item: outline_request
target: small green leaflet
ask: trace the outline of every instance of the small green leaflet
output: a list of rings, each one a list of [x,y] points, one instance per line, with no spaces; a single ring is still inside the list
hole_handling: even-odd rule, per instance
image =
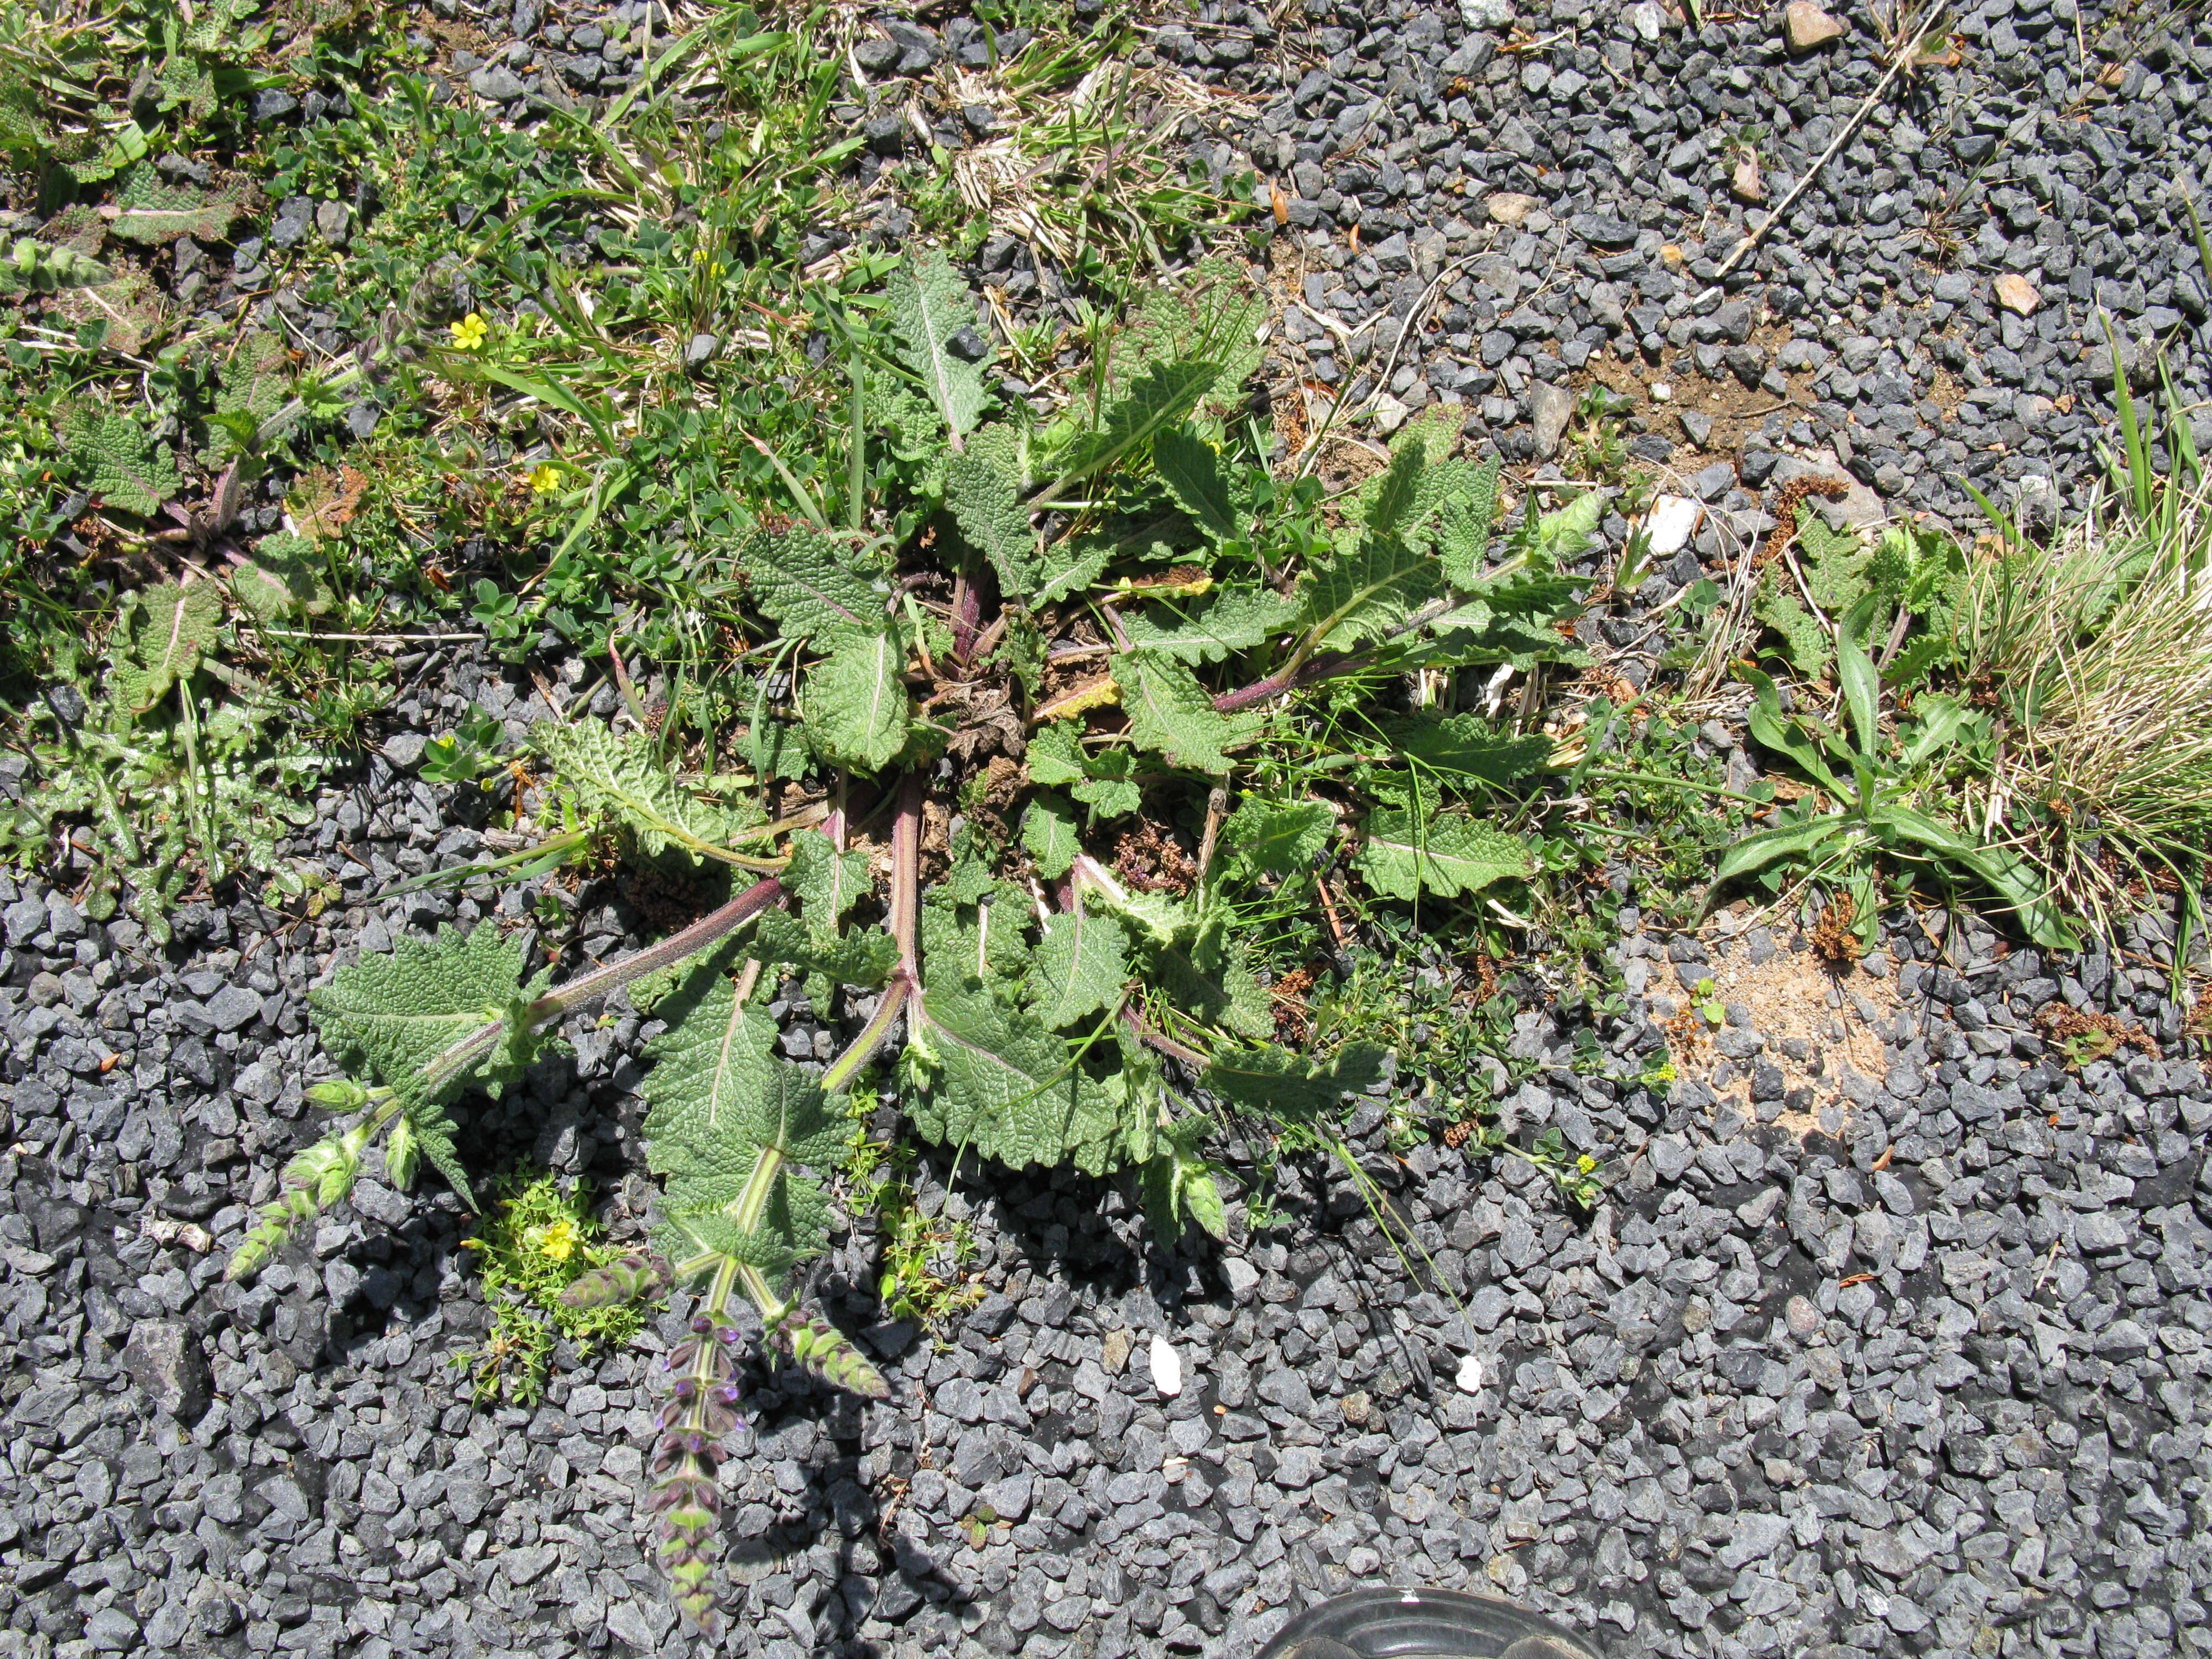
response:
[[[1021,831],[1024,842],[1033,856],[1037,874],[1047,879],[1055,879],[1067,872],[1079,849],[1073,814],[1063,802],[1048,794],[1033,798],[1024,811]]]
[[[864,770],[878,770],[897,754],[907,740],[910,702],[903,679],[907,653],[904,638],[888,625],[866,629],[846,627],[832,630],[827,639],[829,655],[810,672],[803,704],[806,730],[816,750],[836,764]]]
[[[889,275],[885,289],[890,316],[900,345],[900,356],[921,380],[927,396],[950,431],[951,448],[957,453],[980,419],[987,400],[983,362],[968,362],[951,350],[951,341],[964,329],[973,329],[976,319],[974,301],[942,249],[931,248],[909,257]]]
[[[1218,541],[1236,538],[1240,526],[1222,471],[1220,455],[1187,423],[1162,431],[1154,441],[1154,468],[1178,505],[1206,532]]]
[[[842,626],[868,628],[877,625],[885,614],[884,595],[875,582],[882,567],[879,556],[861,552],[848,541],[804,526],[783,531],[756,530],[747,537],[736,556],[762,611],[778,622],[786,637],[814,638]]]
[[[1556,561],[1571,561],[1581,556],[1603,517],[1608,502],[1607,492],[1594,488],[1585,489],[1563,508],[1534,520],[1534,538],[1537,548],[1545,557]]]
[[[1321,1060],[1270,1045],[1218,1052],[1200,1078],[1201,1086],[1236,1106],[1283,1117],[1312,1117],[1332,1110],[1344,1093],[1362,1091],[1384,1079],[1386,1051],[1372,1045],[1354,1043]]]
[[[1013,481],[978,455],[955,456],[945,466],[947,501],[963,535],[989,560],[1008,596],[1028,597],[1036,577],[1036,538],[1026,508],[1019,502]]]
[[[8,253],[0,257],[0,292],[54,293],[66,289],[97,287],[114,280],[112,270],[67,245],[49,245],[27,236],[16,240]]]
[[[1029,777],[1031,782],[1046,787],[1057,787],[1080,781],[1088,775],[1085,767],[1079,721],[1060,720],[1047,723],[1029,738],[1025,761]]]
[[[1219,373],[1218,363],[1179,362],[1157,363],[1131,386],[1127,395],[1107,408],[1098,430],[1078,438],[1060,463],[1060,476],[1040,495],[1040,499],[1051,500],[1063,489],[1111,468],[1154,439],[1164,429],[1182,420]]]
[[[1094,821],[1124,816],[1137,811],[1142,805],[1142,788],[1134,780],[1139,769],[1134,754],[1126,748],[1113,748],[1089,757],[1090,779],[1074,785],[1070,793],[1091,810]]]
[[[164,697],[179,680],[189,678],[216,644],[223,615],[221,592],[212,582],[167,583],[132,593],[121,607],[112,641],[115,650],[109,688],[117,702],[132,714],[144,714]]]
[[[1129,724],[1130,738],[1139,747],[1160,752],[1170,764],[1220,776],[1231,768],[1227,749],[1251,742],[1262,724],[1260,715],[1226,716],[1219,713],[1188,668],[1167,657],[1125,653],[1112,659],[1112,671]]]
[[[1187,663],[1218,660],[1232,653],[1255,647],[1296,624],[1299,610],[1294,603],[1267,588],[1239,586],[1221,589],[1178,614],[1170,602],[1152,601],[1141,611],[1132,611],[1122,619],[1132,653],[1167,655]],[[1172,626],[1152,620],[1158,615],[1171,618]]]
[[[1115,1002],[1129,975],[1127,930],[1115,918],[1088,913],[1079,902],[1073,909],[1046,917],[1034,953],[1030,980],[1032,1008],[1047,1026],[1060,1029],[1097,1015]]]
[[[1300,617],[1320,647],[1344,650],[1403,626],[1419,605],[1444,592],[1438,560],[1395,538],[1370,538],[1312,577],[1303,592]]]
[[[1527,878],[1533,871],[1533,853],[1525,840],[1466,817],[1447,815],[1431,817],[1398,811],[1378,811],[1369,815],[1355,862],[1365,881],[1381,896],[1411,902],[1425,890],[1440,897],[1452,897],[1473,892],[1502,879]]]
[[[717,951],[662,1008],[671,1026],[647,1048],[654,1064],[642,1089],[649,1108],[645,1127],[652,1169],[668,1178],[662,1207],[675,1237],[671,1255],[688,1255],[704,1250],[728,1255],[780,1279],[798,1261],[819,1252],[826,1241],[829,1210],[817,1183],[792,1166],[835,1164],[842,1154],[846,1135],[841,1121],[827,1112],[818,1082],[769,1054],[775,1030],[763,1012],[740,1006],[722,967],[727,954]],[[740,1210],[752,1188],[761,1212],[750,1224]]]
[[[1115,1094],[1083,1072],[1067,1044],[1035,1017],[1006,1008],[987,988],[957,988],[939,978],[921,1000],[914,1018],[914,1039],[939,1073],[923,1097],[909,1105],[917,1129],[931,1140],[953,1147],[963,1147],[1014,1169],[1072,1162],[1092,1167],[1115,1142],[1120,1115]]]
[[[678,852],[695,865],[702,856],[727,861],[726,842],[756,816],[749,811],[703,800],[682,787],[642,734],[617,734],[604,722],[586,719],[564,726],[548,722],[537,727],[536,742],[586,811],[611,817],[627,830],[647,857]]]
[[[896,944],[887,932],[853,930],[816,934],[798,919],[779,910],[763,914],[755,928],[753,951],[763,963],[788,963],[807,973],[820,974],[836,983],[874,988],[886,983],[897,962]]]
[[[1211,1237],[1226,1237],[1227,1217],[1217,1183],[1200,1148],[1210,1124],[1204,1118],[1189,1117],[1171,1125],[1161,1133],[1161,1149],[1145,1165],[1140,1176],[1140,1195],[1148,1218],[1164,1240],[1171,1245],[1180,1237],[1185,1213]]]
[[[1220,844],[1251,871],[1285,876],[1308,869],[1325,845],[1336,818],[1329,807],[1320,801],[1281,802],[1249,797],[1220,826]]]
[[[824,936],[836,931],[846,911],[860,898],[873,891],[866,854],[858,851],[838,853],[825,835],[805,830],[792,836],[789,862],[780,878],[786,890],[799,901],[802,918],[810,933]]]

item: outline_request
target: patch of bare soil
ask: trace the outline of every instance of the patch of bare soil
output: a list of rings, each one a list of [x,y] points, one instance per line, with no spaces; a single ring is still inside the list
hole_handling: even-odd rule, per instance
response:
[[[1691,994],[1677,997],[1677,1012],[1664,1023],[1677,1075],[1706,1079],[1720,1102],[1734,1105],[1747,1120],[1762,1117],[1802,1137],[1820,1128],[1833,1133],[1838,1125],[1820,1121],[1831,1107],[1847,1121],[1853,1108],[1843,1082],[1850,1073],[1879,1083],[1887,1065],[1878,1024],[1893,1021],[1899,1006],[1894,980],[1838,971],[1809,948],[1796,949],[1752,927],[1734,937],[1735,917],[1723,915],[1705,933],[1713,989],[1708,1000]],[[1771,1062],[1782,1073],[1784,1091],[1778,1116],[1774,1101],[1754,1103],[1751,1098],[1753,1066],[1759,1061]],[[1729,1016],[1716,1027],[1703,1016],[1701,1001],[1719,1002]],[[1765,1041],[1755,1056],[1741,1053],[1743,1036],[1754,1033]]]

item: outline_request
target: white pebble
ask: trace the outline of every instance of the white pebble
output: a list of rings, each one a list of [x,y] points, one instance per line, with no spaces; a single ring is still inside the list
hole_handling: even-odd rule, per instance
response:
[[[1653,382],[1650,388],[1651,397],[1655,401],[1664,402],[1672,399],[1673,389],[1669,382]]]
[[[1182,1364],[1176,1351],[1164,1335],[1157,1334],[1152,1337],[1150,1350],[1150,1364],[1152,1376],[1157,1389],[1163,1396],[1172,1397],[1179,1395],[1183,1385]]]
[[[1462,1390],[1470,1394],[1478,1393],[1483,1386],[1485,1376],[1483,1364],[1479,1356],[1470,1353],[1463,1358],[1458,1368],[1455,1378],[1456,1386]]]

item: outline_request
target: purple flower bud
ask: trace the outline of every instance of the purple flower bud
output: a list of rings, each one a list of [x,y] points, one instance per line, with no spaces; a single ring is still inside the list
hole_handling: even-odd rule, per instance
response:
[[[702,1314],[693,1317],[690,1323],[689,1328],[696,1334],[704,1335],[715,1328],[715,1322],[707,1315]]]

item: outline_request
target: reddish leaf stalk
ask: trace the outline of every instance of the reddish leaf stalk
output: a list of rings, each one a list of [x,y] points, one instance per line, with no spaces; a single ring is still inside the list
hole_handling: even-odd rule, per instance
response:
[[[918,773],[908,773],[898,785],[892,828],[891,846],[893,866],[888,925],[898,951],[898,962],[866,1026],[830,1064],[822,1078],[822,1086],[831,1094],[845,1090],[888,1039],[908,1000],[919,997],[921,988],[918,943],[919,908],[919,872],[923,781]]]

